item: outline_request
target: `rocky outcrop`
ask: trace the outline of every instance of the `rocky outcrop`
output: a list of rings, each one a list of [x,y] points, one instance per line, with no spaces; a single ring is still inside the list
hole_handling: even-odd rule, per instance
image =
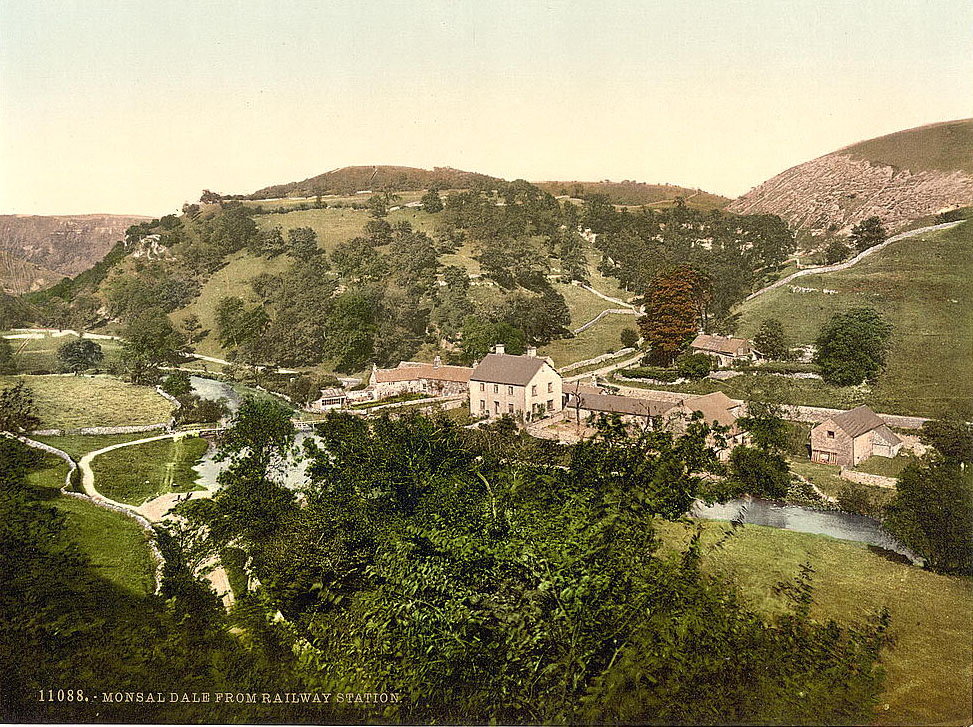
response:
[[[18,294],[50,286],[66,276],[72,277],[89,268],[104,257],[116,242],[123,239],[127,227],[150,218],[137,216],[97,215],[69,216],[0,215],[0,283],[7,292]]]
[[[888,230],[898,229],[915,220],[944,210],[973,204],[973,176],[964,171],[927,170],[914,173],[907,169],[898,169],[885,164],[878,164],[841,152],[835,152],[792,168],[776,176],[735,200],[727,207],[730,211],[744,214],[767,213],[779,215],[796,229],[818,235],[833,225],[841,232],[847,233],[852,226],[873,215],[880,217]]]

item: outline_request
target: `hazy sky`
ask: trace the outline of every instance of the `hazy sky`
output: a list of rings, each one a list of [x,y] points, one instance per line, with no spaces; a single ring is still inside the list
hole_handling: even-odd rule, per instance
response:
[[[0,213],[167,213],[206,189],[238,194],[353,164],[451,166],[511,178],[670,182],[735,196],[788,167],[859,140],[923,124],[973,116],[973,3],[969,0],[714,1],[628,2],[484,2],[282,2],[1,0],[0,5]]]

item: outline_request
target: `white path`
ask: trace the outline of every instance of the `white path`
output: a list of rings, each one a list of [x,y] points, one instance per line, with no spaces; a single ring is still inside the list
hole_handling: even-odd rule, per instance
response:
[[[186,436],[198,436],[199,429],[172,433],[116,444],[85,454],[78,463],[82,473],[82,486],[85,492],[91,499],[113,507],[127,510],[151,522],[158,522],[175,517],[170,511],[182,496],[178,493],[168,493],[152,499],[138,506],[134,506],[107,498],[98,491],[95,485],[95,478],[91,463],[97,456],[125,447],[135,446],[156,441]],[[225,569],[214,558],[203,566],[209,570],[204,574],[227,609],[233,604],[234,600]],[[216,491],[215,486],[188,494],[190,498],[202,498],[211,497]]]
[[[893,236],[881,243],[865,250],[849,260],[841,263],[836,264],[803,269],[789,275],[749,295],[745,300],[749,301],[771,290],[782,286],[797,278],[810,275],[835,272],[847,269],[869,256],[883,249],[891,243],[910,238],[934,231],[948,229],[963,223],[965,219],[959,221],[939,224],[908,231]]]

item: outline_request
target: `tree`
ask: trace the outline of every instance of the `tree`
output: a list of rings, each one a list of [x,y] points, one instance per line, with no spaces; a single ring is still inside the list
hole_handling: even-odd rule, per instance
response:
[[[172,325],[168,317],[163,311],[156,309],[149,309],[134,319],[132,323],[123,330],[123,343],[122,360],[132,381],[136,383],[152,383],[158,379],[158,368],[161,364],[174,362],[184,344],[184,338]]]
[[[368,199],[367,206],[371,215],[376,218],[386,217],[388,214],[388,204],[384,195],[375,194]]]
[[[933,447],[940,453],[943,458],[966,464],[973,464],[973,428],[969,423],[958,420],[929,420],[923,423],[920,433],[920,438],[923,443]]]
[[[713,360],[709,355],[699,353],[695,354],[686,353],[679,356],[676,360],[676,364],[679,375],[692,380],[698,380],[704,378],[710,373],[713,364]]]
[[[892,333],[892,325],[870,307],[859,307],[835,314],[822,329],[816,341],[817,349],[814,360],[820,367],[825,380],[838,385],[854,385],[873,378],[883,369]]]
[[[504,344],[506,353],[519,355],[524,353],[526,346],[524,331],[505,322],[491,322],[475,316],[469,316],[464,323],[462,333],[462,347],[467,361],[471,363],[492,352],[496,344]]]
[[[171,396],[178,398],[186,397],[192,393],[192,386],[189,375],[185,372],[177,371],[168,375],[163,382],[161,386],[162,390]]]
[[[186,339],[187,344],[192,345],[199,342],[203,338],[206,333],[202,331],[202,326],[198,317],[195,313],[191,313],[183,319],[182,326]]]
[[[66,342],[59,347],[56,356],[57,360],[62,367],[78,375],[87,369],[97,367],[104,358],[102,347],[93,340],[82,338]]]
[[[638,320],[642,335],[653,351],[664,362],[669,364],[698,331],[706,304],[710,297],[710,283],[709,278],[690,266],[682,265],[667,269],[653,278],[646,295],[645,315]]]
[[[16,373],[17,369],[17,365],[12,348],[8,340],[4,338],[0,338],[0,375],[7,375]]]
[[[863,251],[883,242],[887,238],[887,233],[882,224],[881,219],[877,216],[872,216],[853,227],[849,239],[852,245],[859,251]]]
[[[752,441],[757,448],[765,452],[780,453],[786,449],[788,440],[787,425],[783,418],[783,409],[776,402],[752,399],[746,405],[746,415],[738,420],[739,425],[750,434]]]
[[[204,204],[223,204],[223,199],[220,194],[207,190],[203,190],[199,201]]]
[[[908,465],[899,476],[894,497],[887,507],[887,516],[883,525],[891,534],[917,554],[927,559],[932,568],[941,572],[968,575],[973,574],[973,470],[953,460],[929,460]]]
[[[755,447],[741,445],[732,449],[729,462],[731,479],[745,492],[754,496],[776,499],[784,497],[787,493],[790,482],[790,471],[786,460],[780,453],[768,451]]]
[[[313,228],[306,227],[288,229],[288,250],[291,255],[301,261],[307,261],[321,252],[317,244],[317,235]]]
[[[759,330],[754,339],[754,347],[760,354],[769,359],[781,361],[789,358],[789,350],[782,323],[777,319],[771,318],[763,321]]]
[[[421,202],[423,210],[428,213],[437,213],[443,210],[444,205],[437,188],[431,188],[421,197]]]
[[[849,247],[839,238],[834,237],[825,249],[825,260],[827,264],[836,264],[848,258],[850,253]]]
[[[12,386],[0,390],[0,431],[17,432],[34,429],[40,423],[34,399],[33,391],[22,381]]]
[[[620,341],[622,346],[628,348],[633,348],[637,346],[639,341],[639,334],[637,330],[633,328],[624,328],[620,334]]]

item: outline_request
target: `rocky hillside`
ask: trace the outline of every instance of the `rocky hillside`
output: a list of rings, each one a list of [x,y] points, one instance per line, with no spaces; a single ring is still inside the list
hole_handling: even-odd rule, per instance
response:
[[[49,287],[65,276],[73,276],[89,268],[103,257],[114,243],[124,238],[125,229],[149,217],[109,215],[52,216],[0,215],[0,286],[7,292],[19,294]]]
[[[727,209],[740,213],[771,213],[780,215],[797,229],[817,235],[832,225],[845,233],[855,224],[873,215],[879,216],[890,230],[900,228],[917,219],[951,208],[973,204],[973,119],[921,127],[858,143],[792,168],[772,178],[731,203]]]
[[[317,194],[353,194],[360,191],[392,189],[396,191],[415,191],[435,187],[441,189],[468,188],[498,182],[496,178],[446,167],[437,167],[432,170],[397,166],[353,166],[338,169],[300,181],[266,187],[246,196],[252,200],[313,196]]]

